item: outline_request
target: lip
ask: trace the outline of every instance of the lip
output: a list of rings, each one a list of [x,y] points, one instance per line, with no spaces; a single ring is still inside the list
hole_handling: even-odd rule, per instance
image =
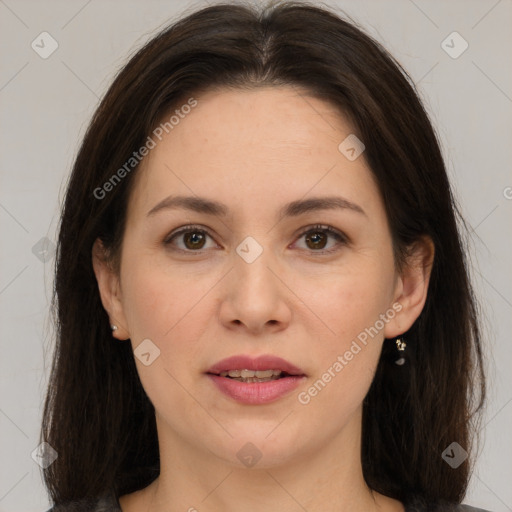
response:
[[[222,372],[231,370],[244,369],[256,371],[269,369],[278,370],[293,376],[304,376],[305,374],[302,370],[289,362],[279,357],[271,355],[262,355],[255,358],[245,355],[237,355],[222,360],[213,365],[206,373],[219,375]]]
[[[284,359],[271,355],[263,355],[256,358],[243,355],[238,355],[220,361],[211,367],[206,373],[219,391],[237,402],[253,405],[259,405],[273,402],[287,395],[299,385],[306,377],[305,373],[299,368]],[[246,369],[255,371],[271,369],[280,370],[287,375],[278,379],[260,383],[256,382],[246,383],[225,377],[221,377],[219,373],[238,369]]]

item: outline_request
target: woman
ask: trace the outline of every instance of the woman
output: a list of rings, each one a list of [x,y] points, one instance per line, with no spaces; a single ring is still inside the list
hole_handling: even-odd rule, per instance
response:
[[[314,5],[288,2],[261,9],[221,4],[195,12],[153,38],[120,72],[95,114],[79,152],[67,190],[60,228],[54,301],[58,335],[41,436],[59,455],[43,473],[56,510],[188,511],[247,510],[307,510],[394,511],[457,510],[465,494],[472,462],[475,419],[483,404],[485,391],[479,323],[457,222],[458,217],[436,136],[408,75],[383,48],[352,23]]]

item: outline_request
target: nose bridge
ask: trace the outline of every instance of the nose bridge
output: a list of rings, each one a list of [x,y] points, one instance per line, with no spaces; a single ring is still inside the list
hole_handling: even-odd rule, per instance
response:
[[[256,303],[260,300],[264,300],[268,303],[274,294],[278,293],[276,279],[269,267],[273,266],[273,259],[269,245],[262,245],[268,242],[269,236],[264,241],[262,236],[259,237],[260,242],[254,236],[248,236],[236,247],[235,268],[235,278],[237,291],[242,293],[242,295],[252,295],[252,302]]]
[[[262,245],[271,237],[260,237],[261,243],[254,237],[248,235],[236,248],[236,254],[234,254],[234,268],[229,281],[229,290],[225,299],[225,305],[223,309],[223,319],[231,322],[238,321],[255,330],[261,329],[266,323],[285,322],[289,320],[289,313],[285,298],[286,293],[282,283],[276,276],[274,267],[278,267],[277,263],[269,246]]]

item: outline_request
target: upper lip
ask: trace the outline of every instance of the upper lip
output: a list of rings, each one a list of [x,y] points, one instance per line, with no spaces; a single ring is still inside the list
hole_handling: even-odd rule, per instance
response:
[[[225,372],[231,370],[240,370],[244,369],[256,371],[259,370],[279,370],[290,375],[305,375],[302,370],[289,362],[279,357],[269,354],[256,357],[252,357],[247,355],[237,355],[221,360],[208,369],[206,373],[219,375],[221,372]]]

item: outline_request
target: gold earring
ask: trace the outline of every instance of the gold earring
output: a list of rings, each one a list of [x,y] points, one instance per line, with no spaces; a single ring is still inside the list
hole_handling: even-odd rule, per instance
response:
[[[403,352],[405,351],[406,343],[399,338],[397,338],[395,342],[398,351]],[[395,361],[395,365],[396,364],[400,366],[404,364],[405,363],[405,359],[403,356],[401,357]]]

